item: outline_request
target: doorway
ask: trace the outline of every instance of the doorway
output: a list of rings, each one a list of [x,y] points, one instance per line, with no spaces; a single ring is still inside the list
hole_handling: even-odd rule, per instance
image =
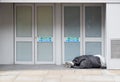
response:
[[[54,5],[52,4],[15,4],[15,63],[18,64],[54,64],[55,62],[54,54],[55,50],[55,44],[54,46],[55,41],[54,28]]]
[[[84,55],[100,55],[104,56],[104,29],[103,16],[104,18],[103,11],[103,4],[63,4],[62,7],[62,45],[63,63],[65,63],[67,61],[72,61],[73,58],[77,56]]]

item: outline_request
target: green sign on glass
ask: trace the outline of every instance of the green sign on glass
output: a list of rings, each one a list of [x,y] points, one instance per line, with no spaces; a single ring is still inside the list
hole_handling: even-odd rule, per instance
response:
[[[52,42],[52,37],[39,37],[37,41],[40,42]]]
[[[80,42],[79,39],[79,37],[66,37],[65,42]]]

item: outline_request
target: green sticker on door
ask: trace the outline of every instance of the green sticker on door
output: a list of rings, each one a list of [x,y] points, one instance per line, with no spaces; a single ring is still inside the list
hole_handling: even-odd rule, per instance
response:
[[[38,37],[37,42],[53,42],[52,37]]]
[[[79,37],[65,37],[65,42],[80,42],[80,41]]]

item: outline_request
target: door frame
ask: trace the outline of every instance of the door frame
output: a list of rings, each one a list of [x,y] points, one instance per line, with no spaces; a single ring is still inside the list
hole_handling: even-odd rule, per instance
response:
[[[54,4],[35,4],[35,64],[55,64],[55,12],[54,14],[55,10],[54,6],[55,8]],[[53,43],[52,41],[53,45],[53,61],[51,62],[38,62],[37,59],[37,6],[52,6],[53,8],[53,39],[52,37],[53,41]]]
[[[55,64],[55,28],[56,30],[55,25],[55,15],[54,11],[55,13],[54,8],[54,4],[15,4],[14,7],[15,12],[14,10],[15,16],[14,18],[15,22],[14,26],[15,24],[15,64]],[[37,6],[52,6],[53,8],[53,43],[52,41],[53,45],[53,61],[51,62],[37,62],[37,37],[36,39],[37,33],[37,9],[36,11]],[[31,6],[32,8],[32,37],[16,37],[16,7],[18,6]],[[23,41],[30,42],[28,41],[32,42],[32,61],[31,62],[27,62],[23,61],[25,62],[20,61],[16,61],[16,42],[19,41]]]
[[[15,15],[14,19],[15,21],[13,22],[15,22],[14,26],[15,24],[15,64],[34,64],[34,5],[32,4],[16,4],[15,3],[14,8],[15,12],[14,10]],[[32,15],[32,37],[17,37],[16,34],[16,7],[18,6],[31,6],[32,8],[32,13],[31,11]],[[32,42],[32,61],[28,62],[22,61],[17,61],[16,58],[16,45],[17,41],[30,42]]]
[[[101,42],[101,52],[102,50],[101,55],[105,57],[105,49],[104,51],[105,47],[105,42],[104,44],[105,40],[104,37],[105,39],[105,27],[104,29],[105,25],[104,21],[105,23],[104,16],[105,18],[104,11],[104,5],[102,4],[96,4],[92,3],[94,4],[90,4],[84,3],[86,4],[62,4],[62,59],[63,65],[65,63],[64,58],[65,58],[64,55],[65,57],[64,50],[64,40],[65,42],[64,35],[64,6],[79,6],[80,8],[80,15],[81,13],[80,18],[80,53],[81,55],[85,55],[85,43],[86,41],[91,42]],[[101,27],[101,37],[99,38],[94,38],[96,37],[90,38],[86,38],[85,35],[85,7],[87,6],[100,6],[101,8],[101,24],[102,22]]]

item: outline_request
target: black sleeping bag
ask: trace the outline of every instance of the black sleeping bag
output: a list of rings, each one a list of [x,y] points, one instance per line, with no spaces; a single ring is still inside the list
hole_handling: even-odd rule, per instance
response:
[[[71,61],[75,64],[74,65],[70,67],[74,68],[82,69],[85,68],[100,68],[101,66],[100,58],[96,56],[90,55],[84,55],[76,57]]]

